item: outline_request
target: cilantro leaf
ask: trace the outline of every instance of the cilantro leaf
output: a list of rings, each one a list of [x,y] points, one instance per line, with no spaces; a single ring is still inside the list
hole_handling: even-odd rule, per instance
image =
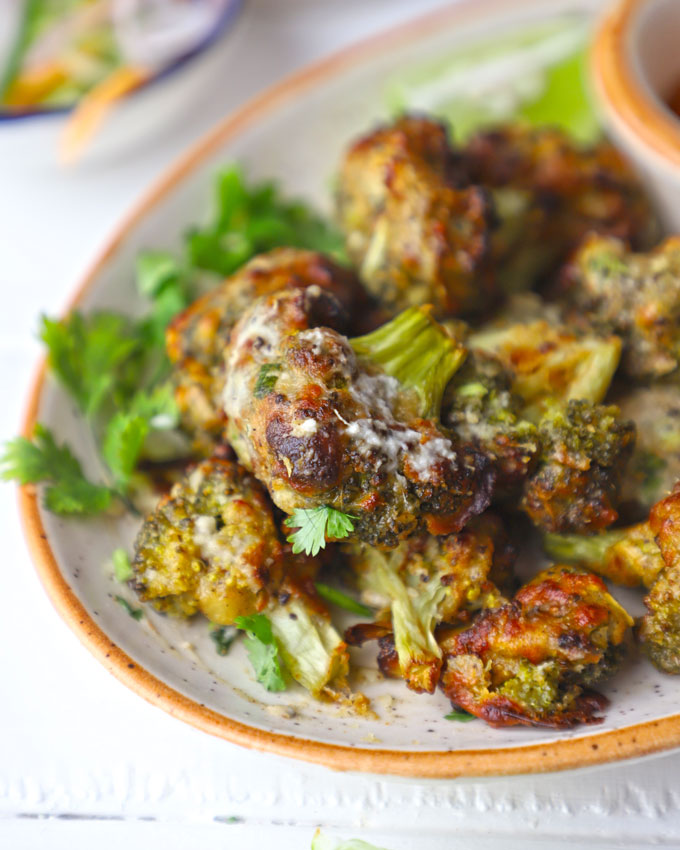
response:
[[[0,459],[0,476],[5,479],[16,479],[22,484],[35,483],[46,483],[44,502],[47,508],[56,513],[68,515],[89,514],[100,512],[110,506],[114,493],[107,487],[92,483],[85,478],[79,462],[66,445],[58,446],[51,432],[42,425],[36,424],[33,441],[19,436],[6,444],[4,453]]]
[[[250,187],[246,185],[242,172],[236,167],[229,167],[218,176],[217,191],[217,209],[213,222],[205,228],[192,230],[186,239],[190,265],[222,275],[230,275],[254,255],[281,246],[305,248],[331,254],[341,260],[344,255],[342,237],[324,220],[303,203],[283,200],[275,183],[268,182]]]
[[[134,396],[127,410],[118,411],[110,420],[105,430],[101,447],[102,456],[113,475],[117,486],[123,489],[127,486],[140,458],[147,438],[152,429],[163,430],[175,427],[178,416],[176,404],[169,385],[161,385],[150,393],[140,392]]]
[[[88,416],[95,414],[108,399],[120,389],[118,385],[119,369],[138,348],[139,344],[130,322],[122,315],[109,312],[99,312],[86,317],[74,310],[66,319],[58,321],[42,317],[41,337],[48,350],[48,362],[55,375],[73,397],[82,411]]]
[[[287,537],[287,541],[293,544],[293,553],[297,554],[303,552],[309,555],[316,556],[321,549],[325,548],[327,537],[341,539],[347,536],[354,530],[353,521],[358,518],[327,506],[321,506],[313,509],[296,509],[291,517],[284,521],[284,525],[297,530]]]
[[[364,605],[341,591],[320,582],[315,582],[315,587],[319,595],[328,602],[355,614],[362,616],[369,617],[373,617],[373,612],[369,607]]]
[[[176,259],[170,253],[155,251],[145,251],[137,257],[136,270],[136,277],[138,292],[153,301],[165,289],[171,287],[176,288],[182,277],[182,273]]]
[[[451,712],[444,716],[444,719],[465,723],[476,719],[474,715],[468,713],[468,712],[460,710],[452,710]]]
[[[122,597],[117,595],[115,599],[128,614],[130,616],[137,621],[141,620],[143,616],[143,611],[140,609],[133,608],[127,600]]]
[[[262,684],[268,691],[282,691],[287,688],[283,674],[281,660],[279,656],[278,646],[274,637],[269,619],[264,614],[255,614],[250,616],[240,616],[234,619],[234,625],[246,632],[244,643],[258,682]]]
[[[134,575],[129,558],[125,550],[121,548],[117,548],[112,555],[112,560],[114,568],[114,574],[117,581],[121,583],[124,583],[130,580]]]

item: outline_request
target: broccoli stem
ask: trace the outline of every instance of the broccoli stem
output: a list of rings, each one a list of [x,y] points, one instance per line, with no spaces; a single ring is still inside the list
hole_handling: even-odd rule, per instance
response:
[[[348,652],[345,644],[332,625],[329,619],[313,612],[299,600],[293,599],[285,605],[273,605],[267,612],[281,655],[288,670],[294,679],[308,690],[314,697],[319,697],[325,688],[346,677],[349,667]]]
[[[626,534],[625,530],[613,530],[591,536],[587,536],[575,534],[563,534],[549,533],[543,536],[543,550],[556,562],[584,566],[596,572],[605,564],[607,552],[611,547],[625,538]]]
[[[544,537],[543,546],[547,554],[558,562],[581,565],[618,584],[631,587],[641,585],[651,588],[664,566],[664,562],[652,531],[648,523],[644,522],[627,528],[609,531],[588,537],[568,534],[548,534]]]
[[[352,346],[359,357],[367,359],[381,367],[386,373],[399,381],[404,388],[414,390],[420,399],[420,416],[431,419],[438,418],[444,391],[451,378],[463,363],[467,352],[462,344],[451,336],[432,316],[432,305],[408,308],[392,320],[369,334],[349,340]]]

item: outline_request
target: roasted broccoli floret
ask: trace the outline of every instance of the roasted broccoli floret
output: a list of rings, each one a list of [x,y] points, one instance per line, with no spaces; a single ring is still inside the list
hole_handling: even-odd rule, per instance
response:
[[[527,285],[539,275],[554,271],[587,233],[594,232],[624,238],[642,249],[652,244],[657,232],[655,220],[644,190],[628,165],[610,143],[603,141],[590,148],[579,147],[563,132],[555,128],[535,128],[519,125],[510,125],[501,128],[486,130],[471,138],[461,153],[464,168],[471,182],[489,188],[497,194],[499,190],[527,193],[530,205],[520,213],[526,222],[517,241],[516,254],[508,257],[505,274],[518,278],[518,272],[528,274]]]
[[[491,198],[483,188],[470,185],[456,166],[443,125],[425,117],[405,116],[362,137],[351,146],[341,165],[336,198],[339,221],[345,233],[347,251],[366,287],[393,313],[413,305],[432,303],[438,315],[464,314],[487,306],[494,287],[486,266],[490,257],[489,240],[494,215]]]
[[[317,508],[334,509],[350,516],[353,538],[388,547],[423,529],[440,534],[457,530],[489,504],[494,472],[484,457],[470,448],[458,448],[439,424],[439,407],[446,384],[465,356],[462,347],[431,318],[428,308],[412,308],[370,335],[351,341],[331,328],[324,303],[333,297],[327,292],[293,289],[259,299],[246,311],[234,329],[228,353],[224,405],[231,424],[230,441],[242,461],[266,485],[274,502],[287,514]]]
[[[224,383],[224,351],[235,323],[243,311],[259,296],[292,286],[303,288],[316,286],[332,292],[344,309],[347,327],[368,327],[360,323],[370,318],[370,307],[366,295],[353,274],[320,254],[291,248],[280,248],[254,258],[236,273],[200,298],[173,320],[166,332],[166,349],[173,367],[172,376],[183,429],[193,437],[197,451],[210,454],[216,443],[223,439],[226,421],[221,399]],[[350,316],[359,318],[351,323]]]
[[[624,341],[623,368],[627,374],[636,379],[657,378],[676,371],[680,362],[680,237],[669,237],[648,254],[630,253],[622,240],[592,236],[580,248],[565,275],[567,294],[581,315],[585,312],[595,327],[621,335]]]
[[[525,725],[564,727],[597,722],[607,702],[601,695],[584,690],[612,673],[623,653],[623,639],[633,620],[608,593],[602,580],[594,575],[557,565],[542,572],[520,590],[511,602],[479,614],[470,628],[442,630],[439,636],[444,662],[440,686],[453,705],[483,719],[492,726]]]
[[[582,566],[620,585],[652,587],[664,565],[659,548],[647,521],[624,529],[616,529],[589,536],[570,534],[546,534],[543,541],[545,551],[554,561]]]
[[[522,415],[535,421],[541,417],[546,402],[584,400],[594,404],[603,401],[619,363],[622,344],[618,337],[579,333],[564,325],[554,324],[543,319],[537,319],[527,323],[495,324],[481,329],[470,336],[468,343],[472,350],[484,351],[497,357],[512,376],[512,389],[523,401]]]
[[[639,632],[642,647],[656,667],[667,673],[680,674],[680,485],[676,485],[672,494],[655,505],[650,512],[649,525],[655,536],[665,566],[645,599],[647,614],[643,617]]]
[[[503,494],[513,492],[527,476],[540,449],[539,435],[536,426],[521,416],[522,400],[512,391],[512,376],[496,357],[480,350],[470,352],[465,362],[447,387],[442,408],[442,420],[453,432],[462,443],[474,446],[490,459],[496,471],[496,490]]]
[[[676,481],[680,480],[680,386],[671,384],[655,383],[649,386],[636,388],[617,398],[616,402],[624,418],[633,420],[636,426],[637,437],[634,451],[622,482],[620,498],[622,508],[632,521],[647,516],[652,506],[671,491]]]
[[[633,449],[635,430],[633,423],[621,419],[615,406],[592,405],[583,401],[570,401],[566,406],[557,404],[548,409],[537,425],[541,447],[536,467],[525,483],[521,507],[538,527],[548,532],[595,531],[611,525],[618,517],[616,507],[621,476]]]
[[[317,696],[341,693],[349,666],[346,646],[333,627],[327,612],[314,591],[313,578],[320,564],[314,559],[294,555],[280,542],[271,507],[264,488],[237,463],[212,458],[191,469],[145,521],[137,537],[133,562],[134,577],[131,583],[141,600],[170,615],[187,617],[199,612],[218,625],[232,625],[237,617],[263,612],[269,619],[282,656],[293,678]]]
[[[440,537],[421,535],[409,539],[392,551],[384,551],[360,544],[349,544],[344,548],[364,601],[386,612],[379,619],[378,630],[372,625],[360,624],[349,629],[345,636],[348,643],[356,645],[376,637],[381,637],[381,663],[389,659],[395,651],[399,674],[409,688],[418,692],[434,692],[440,674],[442,654],[435,638],[435,627],[443,622],[454,622],[467,619],[472,611],[499,604],[503,597],[494,582],[494,540],[484,530],[470,530],[461,533]],[[390,674],[392,670],[389,664],[383,671]],[[501,545],[498,552],[502,560],[504,552]],[[380,627],[384,618],[385,628]]]

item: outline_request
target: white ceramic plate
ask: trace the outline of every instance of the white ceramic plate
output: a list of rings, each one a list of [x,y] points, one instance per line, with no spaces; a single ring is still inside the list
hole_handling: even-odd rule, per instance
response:
[[[677,683],[641,661],[633,662],[603,689],[612,702],[603,725],[563,732],[518,728],[497,731],[480,722],[461,724],[443,719],[449,707],[444,695],[413,695],[400,682],[380,680],[375,672],[374,647],[354,657],[370,670],[358,685],[373,701],[378,720],[343,716],[335,707],[312,703],[300,689],[270,695],[255,682],[241,645],[226,657],[218,657],[208,638],[205,622],[181,623],[149,612],[138,624],[112,598],[122,592],[105,566],[114,548],[131,545],[137,523],[130,519],[63,520],[43,510],[32,487],[20,495],[28,537],[41,578],[60,613],[109,670],[144,697],[201,729],[243,744],[346,769],[435,777],[538,771],[579,766],[656,751],[680,744]],[[384,94],[386,83],[405,67],[470,44],[474,39],[567,11],[586,11],[594,5],[586,0],[560,0],[547,4],[538,0],[471,0],[322,62],[271,90],[229,118],[183,160],[152,191],[124,223],[79,288],[73,303],[85,310],[107,307],[132,312],[141,308],[133,289],[134,256],[145,247],[176,249],[187,226],[205,217],[211,207],[214,174],[223,164],[238,160],[252,179],[274,177],[291,193],[327,206],[329,181],[346,141],[385,115]],[[96,475],[96,461],[86,433],[66,396],[41,374],[33,390],[26,430],[37,418],[78,448],[88,470]]]

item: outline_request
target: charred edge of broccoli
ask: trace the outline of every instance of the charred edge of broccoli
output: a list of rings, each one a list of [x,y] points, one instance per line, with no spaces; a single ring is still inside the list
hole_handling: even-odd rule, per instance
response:
[[[462,344],[451,336],[432,316],[432,305],[408,308],[394,319],[369,334],[349,340],[357,356],[369,360],[382,368],[386,373],[399,381],[404,388],[415,390],[420,400],[420,413],[424,418],[435,419],[439,417],[444,390],[451,378],[465,360],[466,352]]]

